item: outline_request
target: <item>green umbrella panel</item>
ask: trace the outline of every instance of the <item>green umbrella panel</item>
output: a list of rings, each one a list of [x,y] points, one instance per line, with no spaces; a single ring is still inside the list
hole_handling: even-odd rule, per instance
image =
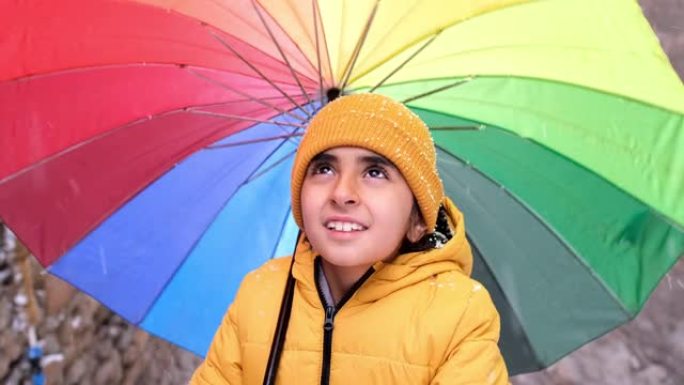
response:
[[[546,367],[568,353],[632,318],[637,314],[659,281],[684,251],[684,230],[669,219],[579,164],[533,141],[497,127],[427,110],[413,108],[432,128],[439,155],[438,163],[446,190],[464,212],[469,239],[473,247],[475,259],[474,276],[489,289],[502,316],[501,347],[512,374]],[[476,129],[456,129],[469,126]]]

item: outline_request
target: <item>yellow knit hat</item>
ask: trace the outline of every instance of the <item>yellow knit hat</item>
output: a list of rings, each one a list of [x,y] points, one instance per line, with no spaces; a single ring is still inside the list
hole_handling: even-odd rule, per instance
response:
[[[365,93],[342,96],[322,108],[312,119],[297,151],[292,172],[291,195],[293,216],[299,227],[303,228],[301,209],[301,189],[310,161],[321,152],[337,147],[360,147],[382,155],[393,163],[400,171],[407,182],[420,208],[421,214],[430,232],[435,228],[439,208],[444,196],[443,186],[436,167],[436,151],[428,128],[422,120],[402,104],[382,95]]]

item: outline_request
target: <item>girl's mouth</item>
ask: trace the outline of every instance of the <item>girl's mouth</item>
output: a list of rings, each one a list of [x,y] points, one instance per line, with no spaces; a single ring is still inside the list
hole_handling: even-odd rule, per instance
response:
[[[325,225],[326,229],[342,232],[348,232],[363,231],[367,229],[366,227],[360,224],[354,222],[338,221],[328,221]]]

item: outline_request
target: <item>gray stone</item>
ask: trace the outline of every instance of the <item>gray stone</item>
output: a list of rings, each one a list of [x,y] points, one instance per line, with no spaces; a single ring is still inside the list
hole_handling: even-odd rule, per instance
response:
[[[120,355],[116,350],[111,350],[105,360],[104,358],[96,371],[94,379],[94,385],[99,385],[120,384],[123,377],[123,368]]]
[[[81,357],[83,358],[72,361],[70,366],[67,368],[65,382],[69,385],[75,385],[85,383],[84,380],[86,378],[86,374],[90,371],[89,365],[92,360],[87,357]]]

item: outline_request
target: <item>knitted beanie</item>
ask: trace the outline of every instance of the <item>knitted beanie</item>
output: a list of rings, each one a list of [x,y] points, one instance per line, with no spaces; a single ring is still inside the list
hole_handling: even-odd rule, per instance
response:
[[[321,109],[312,119],[297,151],[292,172],[291,188],[292,212],[296,223],[303,229],[301,206],[301,189],[310,161],[317,155],[329,149],[337,147],[360,147],[374,152],[385,157],[395,165],[401,173],[412,191],[428,230],[433,231],[435,227],[439,208],[444,196],[443,186],[436,167],[436,151],[428,128],[422,120],[402,104],[382,95],[365,93],[343,96],[333,101]]]

